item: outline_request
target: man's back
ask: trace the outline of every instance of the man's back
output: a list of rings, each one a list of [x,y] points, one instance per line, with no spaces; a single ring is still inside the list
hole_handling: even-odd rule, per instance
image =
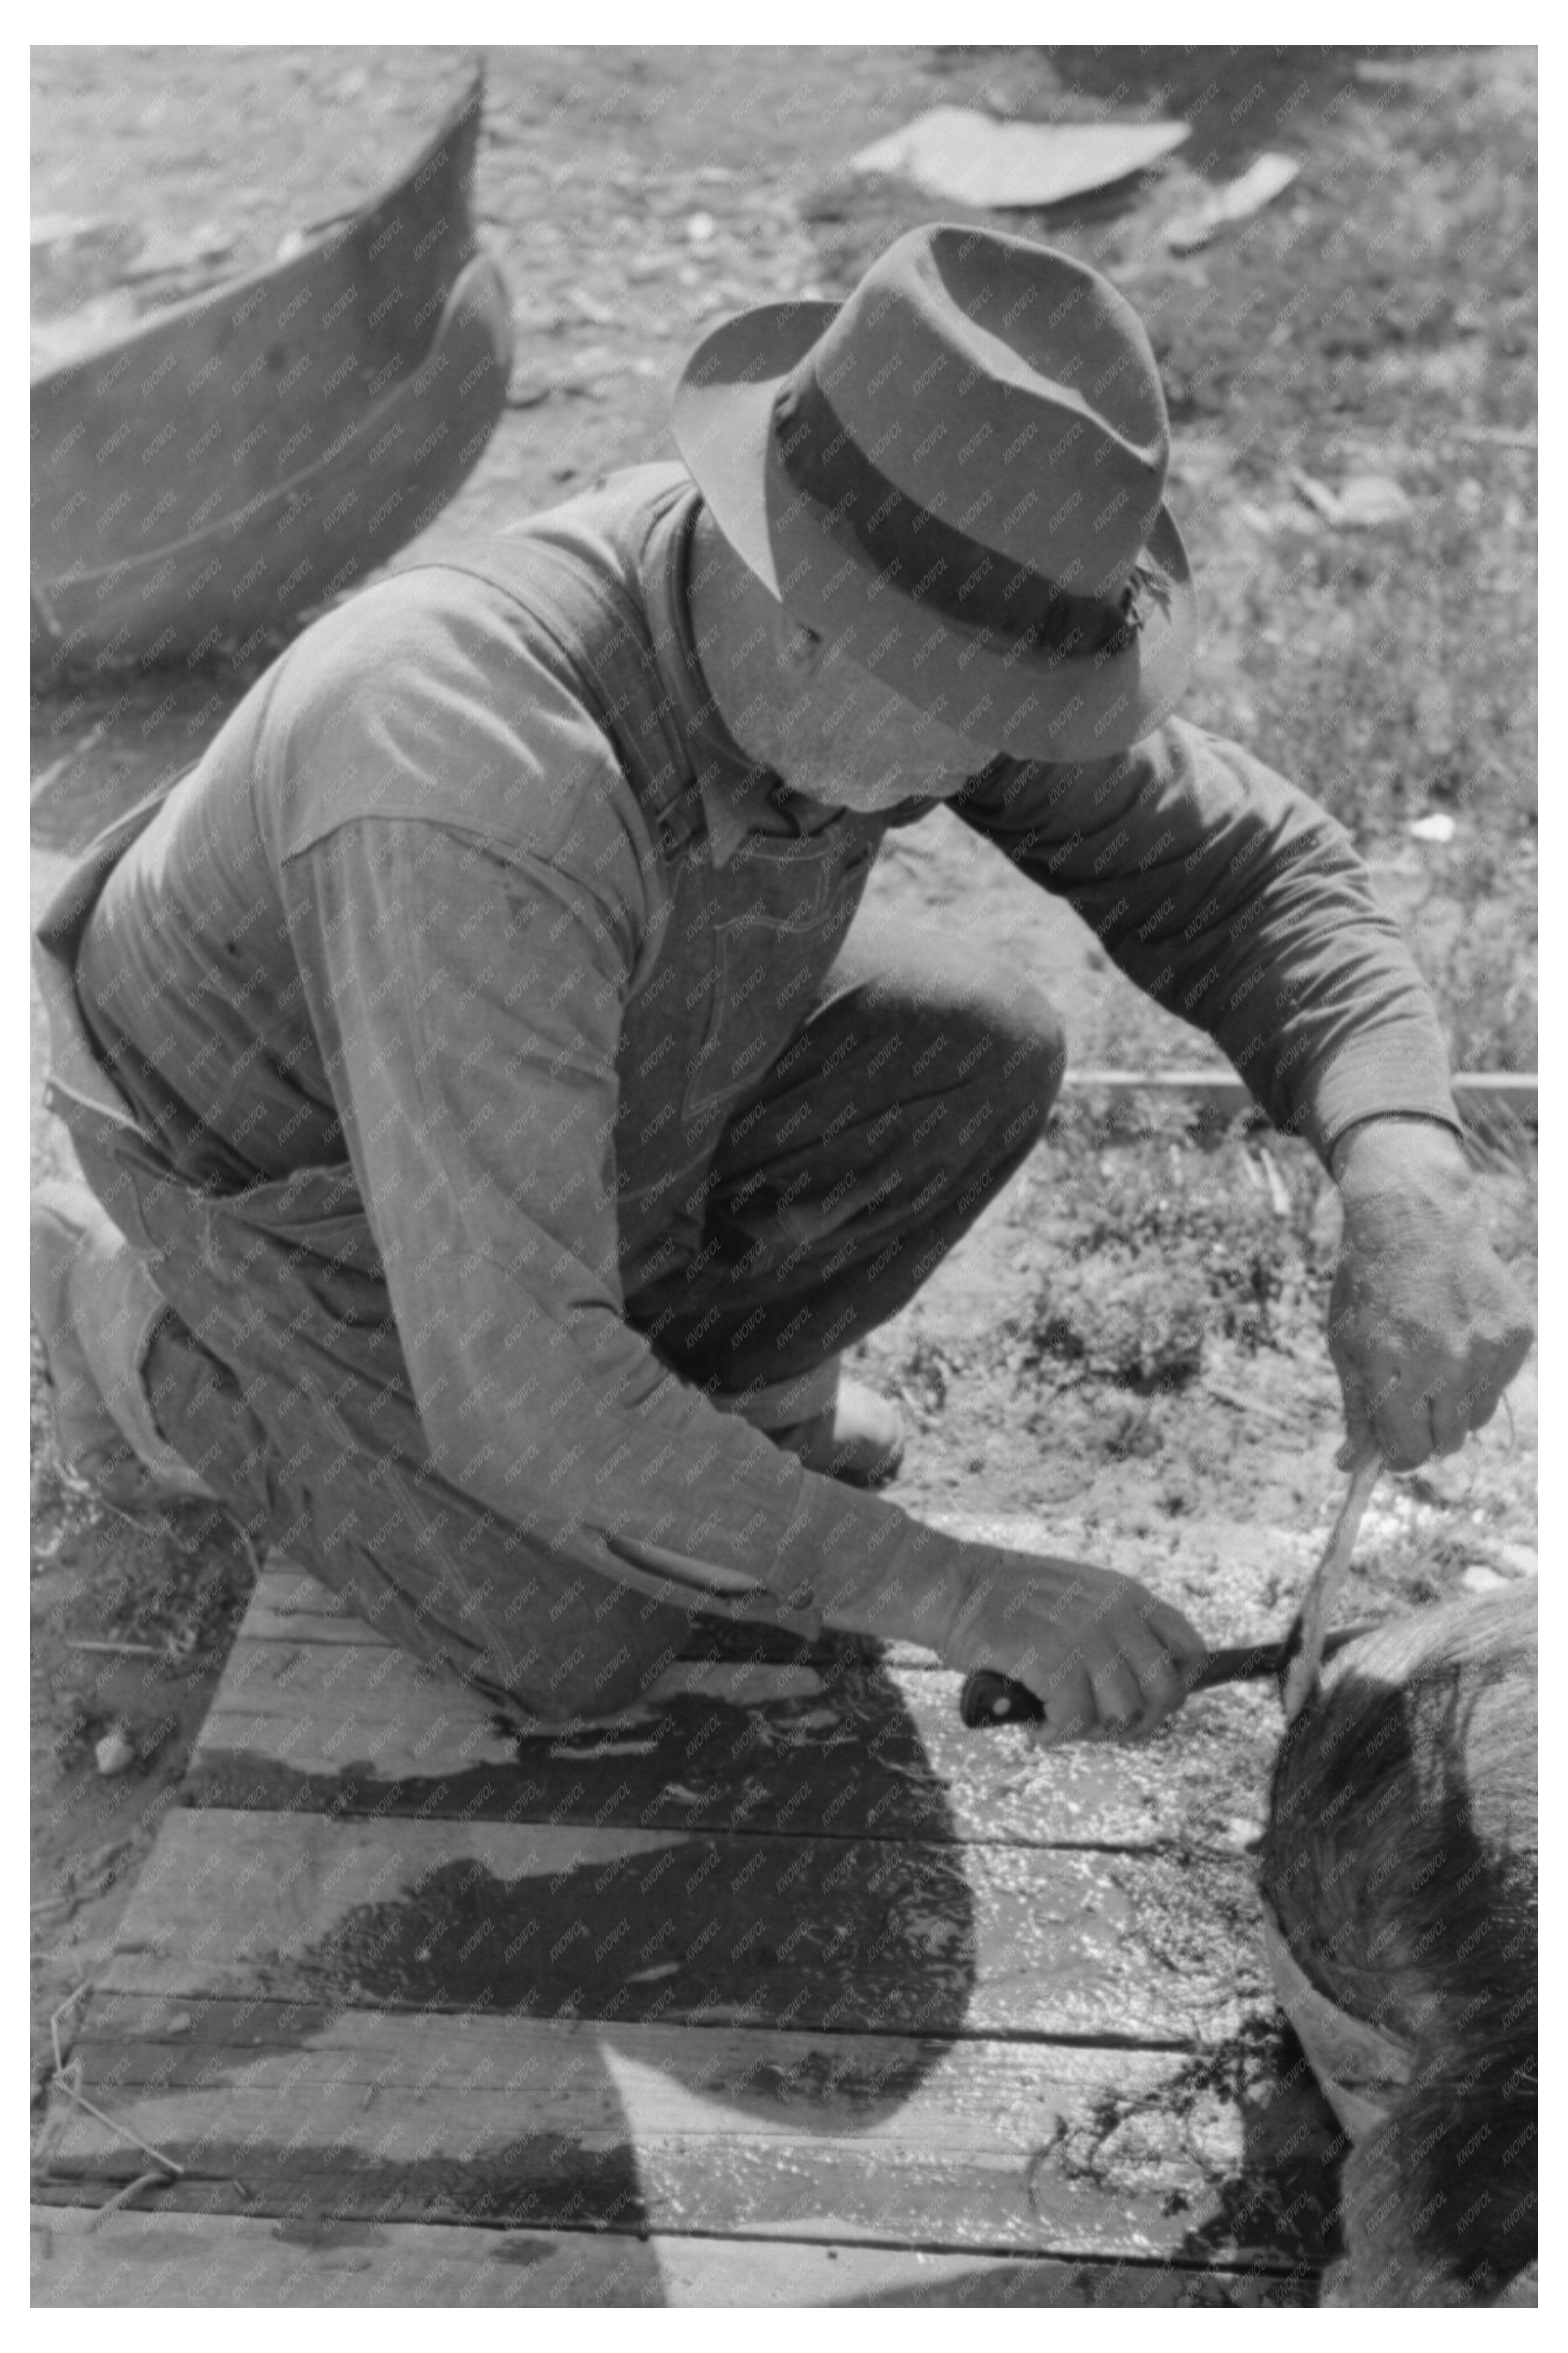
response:
[[[321,863],[342,862],[351,922],[355,863],[374,860],[386,827],[412,822],[460,837],[471,861],[527,860],[589,879],[630,978],[658,892],[648,824],[691,783],[654,637],[669,631],[642,591],[645,579],[662,588],[697,498],[680,468],[637,468],[472,554],[471,565],[414,567],[368,589],[305,634],[258,683],[110,880],[85,937],[77,976],[90,1025],[126,1091],[188,1176],[229,1186],[345,1156],[341,1097],[329,1060],[342,965],[321,935]],[[401,940],[426,924],[461,924],[451,863],[431,860],[431,892],[397,912]]]

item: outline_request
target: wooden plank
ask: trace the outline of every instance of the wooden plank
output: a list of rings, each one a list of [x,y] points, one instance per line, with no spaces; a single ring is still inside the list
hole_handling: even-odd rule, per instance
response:
[[[851,2031],[1044,2035],[1166,2047],[1217,2042],[1268,1991],[1250,1871],[1244,1862],[1006,1848],[802,1839],[637,1827],[204,1811],[170,1815],[95,1980],[106,1991],[385,2004],[405,2010],[749,2023]]]
[[[268,1555],[254,1587],[242,1624],[241,1638],[254,1641],[277,1641],[290,1643],[347,1642],[360,1647],[394,1648],[386,1636],[342,1605],[329,1588],[276,1550]]]
[[[1536,1125],[1539,1115],[1538,1073],[1483,1072],[1456,1073],[1451,1082],[1456,1106],[1465,1119],[1481,1115],[1514,1120],[1523,1124]]]
[[[47,2158],[56,2182],[125,2183],[147,2162],[122,2126],[164,2152],[184,2173],[158,2204],[407,2221],[617,2227],[1093,2257],[1261,2259],[1282,2267],[1303,2254],[1299,2218],[1282,2242],[1282,2199],[1258,2196],[1244,2209],[1224,2188],[1256,2151],[1258,2121],[1209,2099],[1199,2134],[1187,2129],[1208,2060],[1045,2043],[471,2018],[226,2004],[189,2023],[152,2004],[110,2006],[88,2020],[72,2050],[87,2094],[116,2122],[61,2105],[52,2119]],[[1300,2091],[1284,2096],[1275,2125],[1319,2126],[1319,2168],[1333,2122]]]
[[[1234,1844],[1237,1822],[1259,1810],[1279,1736],[1279,1707],[1268,1686],[1237,1687],[1199,1698],[1149,1746],[1033,1750],[1020,1731],[967,1732],[957,1714],[962,1677],[935,1666],[872,1667],[853,1652],[812,1666],[765,1662],[680,1662],[654,1701],[604,1726],[503,1731],[487,1704],[455,1683],[436,1685],[401,1651],[336,1634],[329,1641],[253,1639],[248,1618],[198,1739],[182,1796],[188,1806],[459,1819],[480,1818],[773,1831],[796,1835],[1142,1849]],[[1250,1788],[1237,1787],[1237,1755],[1250,1758]],[[268,1596],[263,1622],[278,1622]]]
[[[1229,1071],[1198,1068],[1144,1072],[1117,1069],[1085,1068],[1067,1071],[1061,1086],[1064,1096],[1096,1095],[1119,1107],[1143,1098],[1188,1099],[1202,1114],[1221,1119],[1251,1113],[1268,1124],[1243,1081]],[[1462,1117],[1501,1116],[1533,1125],[1538,1118],[1538,1074],[1534,1072],[1479,1071],[1454,1074],[1451,1083],[1456,1106]]]
[[[917,2306],[1252,2306],[1310,2303],[1314,2284],[1251,2272],[1195,2271],[1166,2264],[1094,2263],[686,2236],[547,2232],[147,2211],[113,2213],[94,2225],[90,2211],[54,2206],[32,2210],[32,2303],[36,2308],[715,2307]]]

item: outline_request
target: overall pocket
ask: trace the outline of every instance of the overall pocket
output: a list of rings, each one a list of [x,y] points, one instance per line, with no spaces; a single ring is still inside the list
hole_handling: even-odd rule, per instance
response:
[[[385,1273],[350,1162],[304,1166],[281,1178],[262,1180],[234,1192],[203,1192],[193,1195],[204,1212],[206,1248],[213,1257],[232,1260],[237,1245],[243,1254],[245,1234],[255,1234],[261,1247],[293,1266],[304,1261],[320,1261],[326,1270],[344,1269],[384,1285]]]
[[[751,902],[713,924],[710,936],[710,981],[700,1033],[689,1058],[681,1116],[688,1124],[707,1120],[758,1087],[806,1018],[822,989],[863,892],[873,855],[870,844],[854,840],[846,845],[834,828],[834,839],[807,857],[795,847],[757,844],[744,862]]]

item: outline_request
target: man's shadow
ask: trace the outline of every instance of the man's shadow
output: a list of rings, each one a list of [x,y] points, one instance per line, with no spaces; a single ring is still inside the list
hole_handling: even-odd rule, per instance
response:
[[[353,1903],[290,1960],[286,1986],[299,2049],[327,2052],[340,2010],[420,2013],[419,2050],[431,2052],[431,2012],[460,2020],[518,2021],[516,2109],[499,2122],[431,2084],[418,2132],[350,2133],[326,2171],[303,2173],[279,2150],[288,2235],[304,2244],[360,2244],[365,2229],[405,2220],[616,2232],[616,2302],[662,2302],[658,2259],[637,2236],[667,2228],[721,2238],[788,2228],[791,2215],[849,2214],[881,2203],[877,2147],[845,2147],[896,2115],[944,2058],[967,2019],[975,1977],[974,1905],[952,1817],[899,1689],[857,1645],[831,1638],[809,1649],[776,1630],[752,1630],[791,1696],[758,1708],[701,1694],[666,1702],[645,1742],[591,1733],[519,1740],[516,1770],[485,1768],[490,1795],[476,1824],[512,1820],[520,1871],[489,1852],[466,1852],[457,1822],[444,1860],[374,1901]],[[753,1778],[763,1750],[765,1797],[755,1817],[688,1830],[666,1796],[682,1758],[681,1798]],[[879,1789],[899,1791],[905,1835],[869,1826]],[[423,1804],[410,1783],[384,1822],[389,1842]],[[812,1834],[843,1786],[857,1793],[829,1834]],[[256,2188],[268,2167],[254,2146],[233,2166]],[[600,1779],[612,1772],[624,1786],[601,1823]],[[202,2174],[225,2169],[215,2143],[202,2149]],[[526,2030],[523,2021],[568,2027],[555,2041]],[[385,2017],[378,2047],[390,2059],[397,2030]],[[553,1804],[576,1791],[563,1818],[546,1830]],[[521,1819],[510,1801],[525,1787],[533,1791]],[[714,1646],[732,1660],[739,1629]],[[821,2163],[798,2146],[823,2142]]]
[[[731,1627],[696,1648],[691,1687],[626,1721],[489,1736],[486,1760],[401,1778],[338,1754],[332,1774],[208,1751],[191,1799],[330,1815],[358,1832],[359,1859],[323,1849],[322,1896],[348,1867],[355,1883],[338,1904],[310,1899],[310,1940],[262,1963],[266,2042],[305,2054],[348,2122],[326,2165],[279,2122],[272,2150],[203,2140],[196,2172],[242,2177],[289,2241],[330,2251],[406,2220],[487,2225],[498,2263],[553,2267],[550,2230],[573,2232],[583,2302],[663,2303],[666,2285],[650,2232],[730,2242],[742,2279],[747,2239],[869,2239],[890,2246],[952,2242],[956,2191],[970,2222],[1016,2223],[1018,2180],[961,2155],[976,2102],[1013,2097],[995,2052],[967,2042],[980,1945],[965,1845],[903,1689],[856,1644],[832,1641],[809,1650],[782,1630]],[[1115,2086],[1047,2137],[1039,2195],[1069,2210],[1132,2199],[1177,2221],[1178,2296],[1161,2264],[979,2263],[880,2286],[847,2272],[836,2303],[1232,2303],[1207,2275],[1258,2250],[1283,2302],[1307,2302],[1333,2224],[1329,2119],[1305,2067],[1283,2071],[1271,2045],[1195,2052],[1161,2084]],[[1160,2162],[1217,2094],[1235,2104],[1246,2141],[1191,2206]],[[515,2300],[551,2300],[557,2272],[543,2267]],[[357,2085],[375,2121],[358,2122]]]

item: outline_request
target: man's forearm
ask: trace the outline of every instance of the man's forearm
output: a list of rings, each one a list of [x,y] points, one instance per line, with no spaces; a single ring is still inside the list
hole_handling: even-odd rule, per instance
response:
[[[527,1289],[474,1256],[446,1255],[439,1269],[440,1302],[428,1298],[435,1269],[409,1286],[390,1270],[412,1382],[433,1454],[447,1476],[506,1522],[597,1575],[623,1580],[666,1602],[716,1608],[769,1596],[793,1620],[934,1643],[935,1606],[959,1546],[886,1500],[818,1475],[665,1369],[608,1303],[588,1318],[574,1304],[585,1289],[583,1274],[541,1249],[529,1264]]]
[[[859,1511],[854,1512],[847,1531],[850,1540],[832,1546],[818,1573],[816,1589],[824,1621],[847,1631],[916,1642],[941,1651],[961,1599],[963,1569],[971,1549],[962,1542],[895,1509],[889,1520],[880,1519],[891,1507],[873,1497],[856,1497],[854,1503],[876,1505],[879,1518],[862,1526]]]

